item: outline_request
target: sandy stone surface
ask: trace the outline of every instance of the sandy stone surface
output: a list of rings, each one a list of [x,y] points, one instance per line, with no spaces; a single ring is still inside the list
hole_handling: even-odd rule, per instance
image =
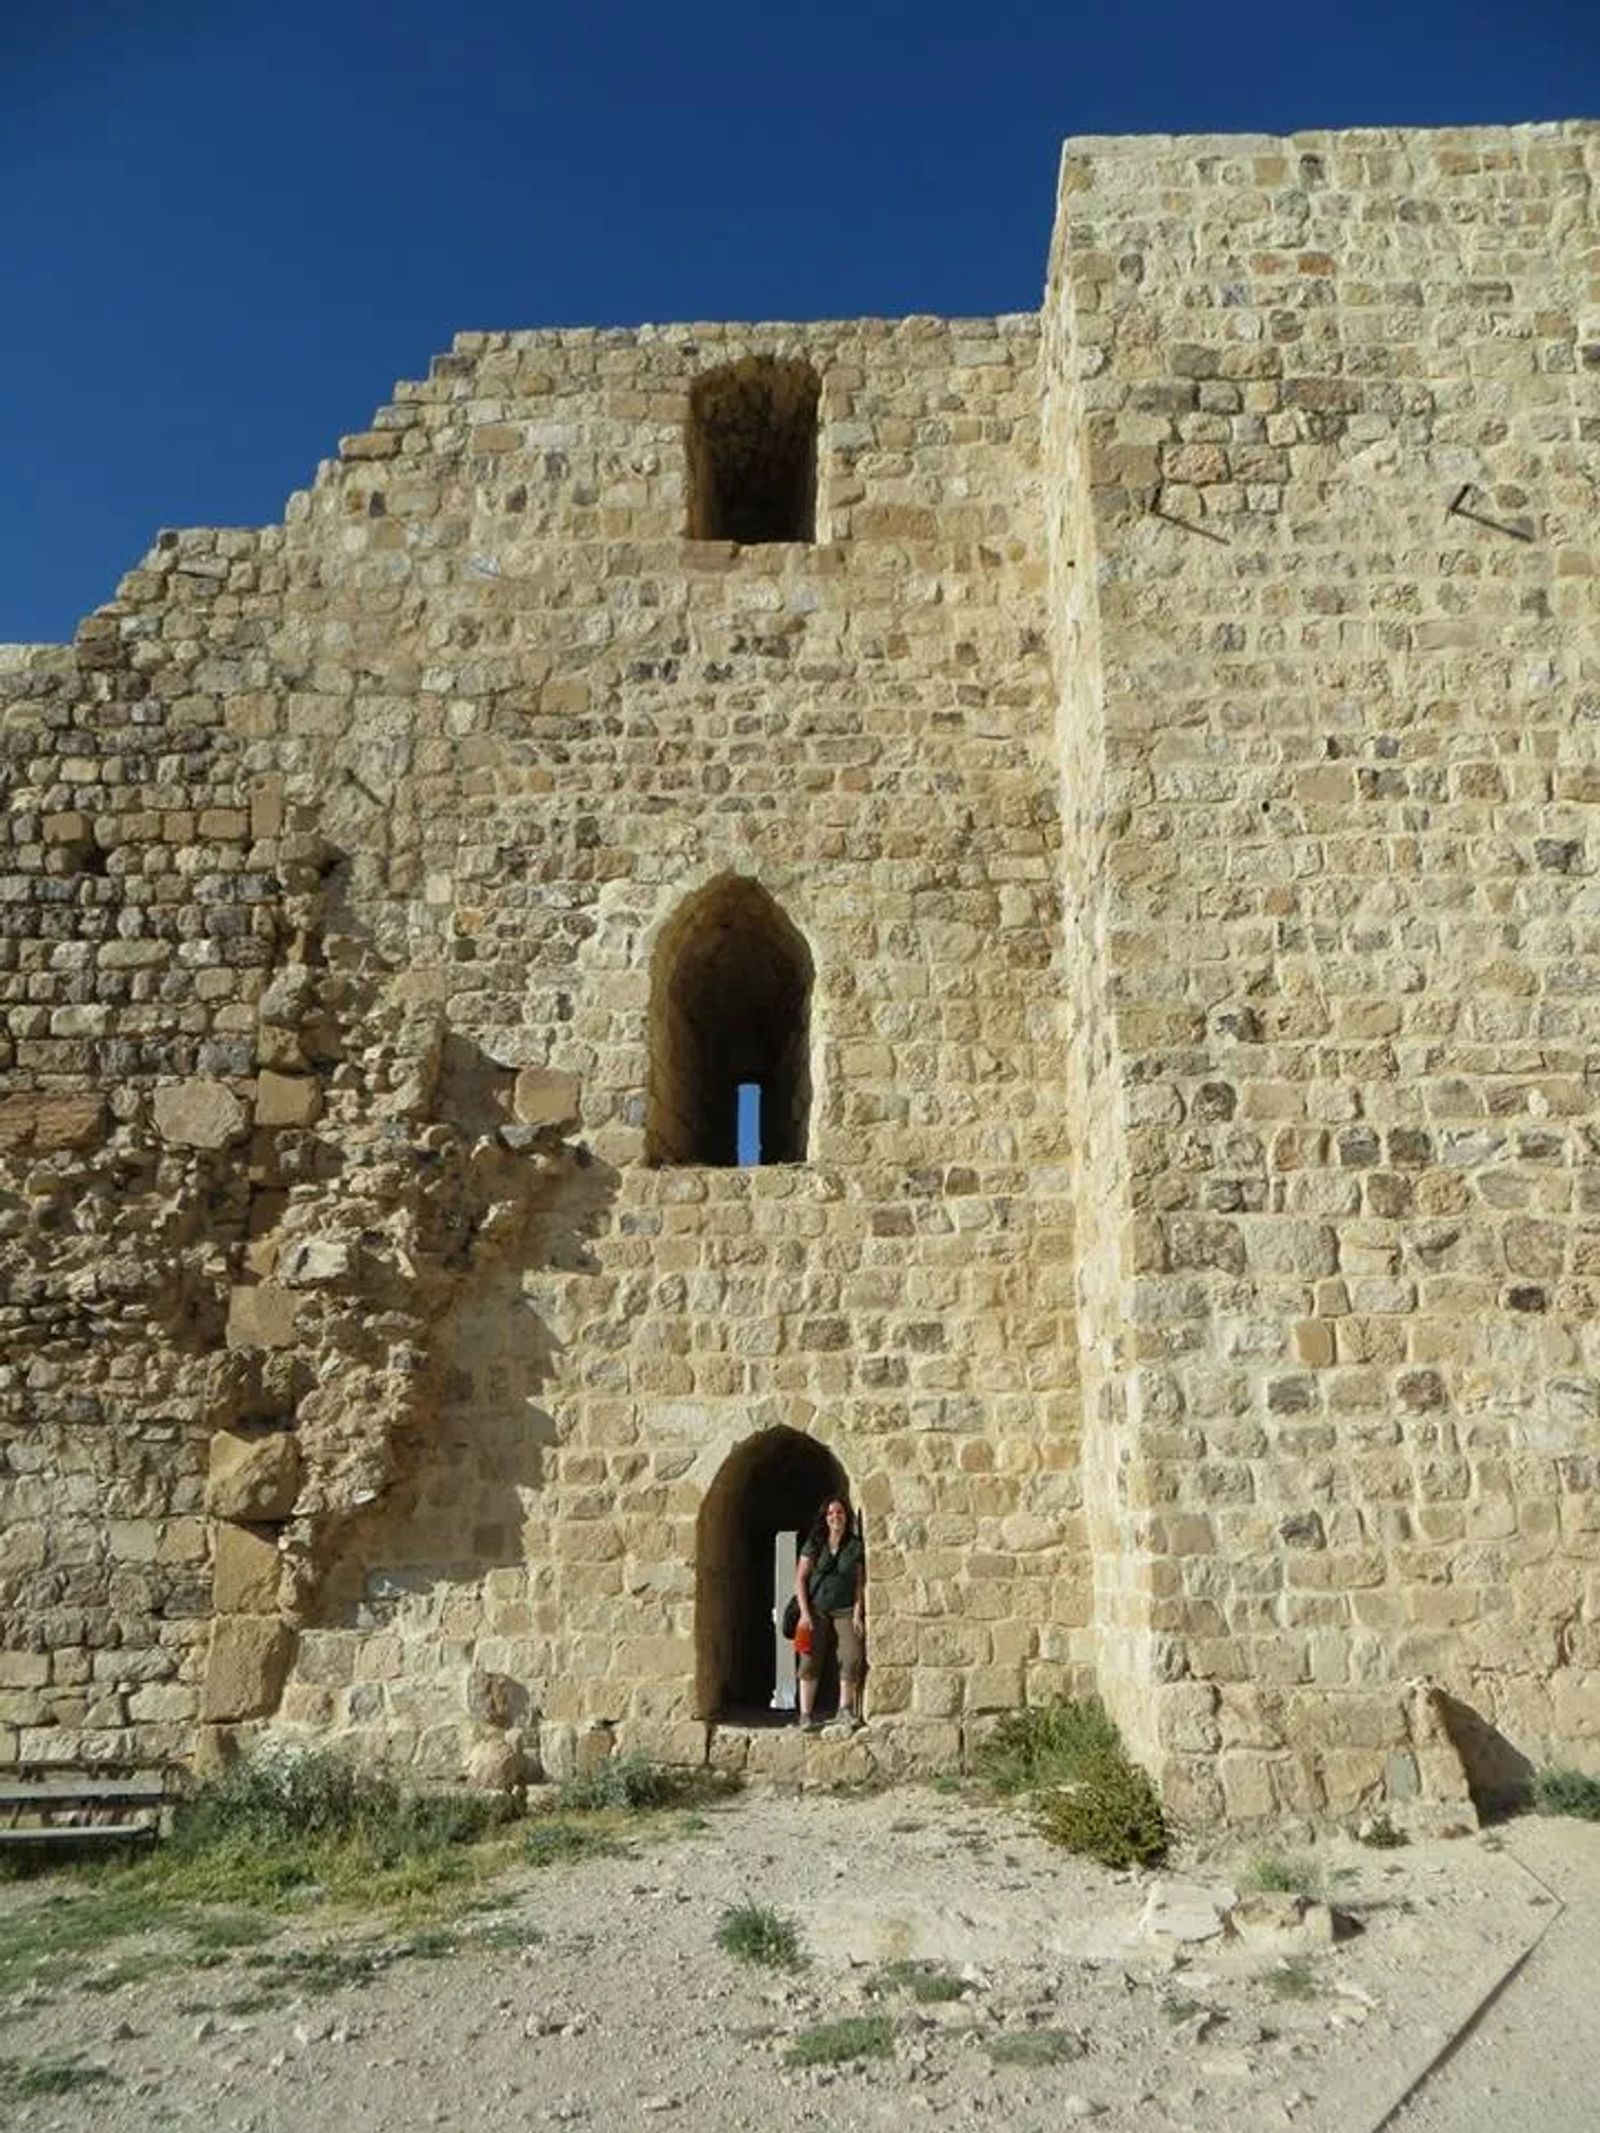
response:
[[[198,2126],[278,2133],[310,2126],[488,2128],[536,2125],[752,2128],[823,2117],[839,2129],[1002,2124],[1032,2133],[1071,2124],[1208,2133],[1377,2127],[1498,1982],[1566,1916],[1547,1885],[1600,1876],[1595,1832],[1568,1824],[1380,1851],[1335,1844],[1320,1852],[1327,1889],[1358,1930],[1300,1959],[1227,1941],[1139,1937],[1155,1881],[1185,1883],[1154,1906],[1176,1930],[1206,1930],[1205,1890],[1225,1894],[1240,1860],[1185,1861],[1181,1876],[1114,1875],[1047,1849],[1018,1818],[925,1790],[860,1797],[752,1794],[693,1819],[670,1818],[617,1855],[509,1874],[480,1907],[427,1934],[388,1922],[292,1922],[275,1939],[211,1963],[144,1977],[127,1943],[92,1957],[70,1986],[23,1990],[0,2023],[0,2058],[15,2071],[77,2055],[114,2078],[107,2085],[13,2103],[8,2123],[41,2128]],[[715,1928],[730,1905],[768,1903],[798,1925],[808,1959],[793,1975],[750,1968],[718,1950]],[[862,2013],[893,2018],[893,2057],[833,2069],[788,2065],[794,2040],[815,2025]],[[962,1979],[960,1998],[924,2006],[882,1977],[885,1963],[933,1961]],[[307,1981],[306,1955],[389,1951],[364,1983]],[[1012,2039],[1045,2033],[1058,2038],[1058,2063],[1024,2068],[996,2063]],[[0,1912],[11,1925],[49,1891],[38,1883],[0,1889]],[[1537,1874],[1517,1854],[1527,1830],[1540,1848]],[[1418,2129],[1466,2124],[1418,2116]],[[1474,2039],[1450,2063],[1465,2071]]]

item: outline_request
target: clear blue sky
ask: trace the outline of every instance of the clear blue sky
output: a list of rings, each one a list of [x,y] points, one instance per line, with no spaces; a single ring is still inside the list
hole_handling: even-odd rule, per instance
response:
[[[0,642],[64,639],[166,525],[267,523],[335,445],[462,327],[1031,309],[1039,298],[1060,137],[1073,132],[1260,130],[1376,122],[1435,123],[1585,115],[1600,111],[1600,7],[1595,0],[1352,0],[1338,6],[983,0],[801,5],[428,0],[0,0]]]

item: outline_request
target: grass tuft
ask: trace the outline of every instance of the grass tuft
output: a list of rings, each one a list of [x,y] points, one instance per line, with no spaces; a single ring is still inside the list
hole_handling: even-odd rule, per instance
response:
[[[737,1788],[738,1779],[730,1774],[699,1768],[661,1767],[639,1750],[610,1755],[590,1769],[572,1774],[559,1787],[556,1804],[565,1811],[592,1812],[619,1809],[636,1811],[675,1806],[687,1806],[724,1797]]]
[[[1074,2031],[1057,2028],[1041,2028],[996,2036],[989,2043],[990,2058],[995,2065],[1031,2069],[1058,2065],[1082,2058],[1087,2048],[1084,2039]]]
[[[0,1942],[0,2000],[22,1989],[82,1981],[86,1961],[117,1942],[161,1933],[194,1940],[205,1932],[205,1916],[186,1903],[171,1901],[163,1888],[148,1881],[152,1866],[109,1868],[102,1862],[86,1885],[13,1911]],[[172,1957],[138,1954],[123,1959],[99,1989],[113,1991],[167,1966]],[[196,1952],[202,1958],[214,1952],[201,1941]]]
[[[80,2053],[64,2058],[26,2062],[10,2058],[0,2059],[0,2101],[20,2101],[59,2096],[88,2089],[120,2085],[117,2076],[104,2066],[84,2063]]]
[[[1317,1997],[1321,1988],[1309,1960],[1302,1956],[1283,1959],[1268,1975],[1269,1987],[1277,1997],[1288,2000],[1303,2001]]]
[[[1365,1846],[1375,1849],[1390,1849],[1404,1847],[1409,1841],[1405,1831],[1397,1826],[1387,1812],[1380,1811],[1366,1820],[1357,1830],[1357,1840]]]
[[[395,1942],[368,1942],[351,1945],[330,1944],[281,1952],[257,1951],[243,1957],[248,1979],[245,1989],[212,2006],[197,2002],[186,2003],[186,2011],[250,2015],[279,2010],[292,2001],[323,1998],[339,1992],[362,1989],[378,1981],[396,1964],[412,1960],[438,1960],[452,1956],[468,1945],[526,1945],[526,1936],[514,1943],[489,1940],[487,1935],[469,1930],[464,1935],[444,1927],[426,1927]]]
[[[498,1951],[518,1951],[540,1945],[545,1937],[543,1930],[530,1922],[515,1918],[505,1918],[485,1922],[470,1929],[468,1937],[472,1946]]]
[[[1316,1858],[1309,1854],[1270,1851],[1256,1855],[1247,1862],[1239,1877],[1238,1885],[1241,1892],[1278,1893],[1314,1897],[1321,1893],[1323,1882],[1322,1868]]]
[[[1115,1726],[1097,1699],[1065,1700],[1004,1716],[977,1754],[979,1777],[1001,1795],[1037,1794],[1040,1828],[1049,1840],[1113,1867],[1150,1865],[1164,1858],[1168,1840],[1158,1794],[1150,1778],[1127,1757]]]
[[[1568,1768],[1548,1767],[1536,1772],[1533,1781],[1533,1804],[1542,1813],[1600,1821],[1600,1778]]]
[[[586,1827],[570,1821],[553,1819],[535,1821],[522,1839],[522,1857],[526,1864],[537,1868],[574,1863],[580,1860],[619,1854],[624,1848],[609,1831]]]
[[[863,2060],[890,2057],[894,2048],[895,2024],[888,2016],[852,2016],[808,2028],[796,2034],[785,2055],[786,2064],[797,2067],[832,2066]]]
[[[564,1810],[590,1812],[621,1808],[637,1810],[667,1806],[680,1797],[678,1774],[655,1764],[641,1752],[610,1755],[589,1769],[573,1773],[558,1787],[558,1805]]]
[[[770,1907],[747,1904],[725,1910],[716,1931],[717,1945],[726,1953],[750,1964],[777,1969],[793,1969],[801,1966],[802,1954],[798,1933],[794,1923]]]
[[[1101,1756],[1121,1751],[1117,1730],[1097,1699],[1061,1701],[1004,1715],[975,1757],[977,1774],[996,1791],[1008,1796],[1080,1782]]]
[[[185,1931],[193,1947],[206,1955],[226,1955],[243,1948],[257,1946],[281,1930],[274,1920],[250,1912],[203,1912],[188,1920]]]
[[[499,1830],[512,1811],[503,1801],[476,1795],[411,1796],[384,1778],[369,1776],[325,1753],[288,1755],[280,1751],[238,1765],[180,1808],[169,1842],[136,1862],[98,1860],[76,1868],[71,1889],[13,1911],[0,1947],[0,1993],[82,1979],[85,1959],[117,1942],[160,1935],[166,1948],[133,1951],[90,1987],[107,1993],[183,1962],[207,1968],[279,1930],[271,1915],[316,1901],[366,1910],[435,1902],[443,1890],[468,1884],[500,1860],[483,1841]]]
[[[164,1857],[167,1863],[204,1862],[215,1865],[250,1850],[264,1860],[276,1880],[292,1880],[303,1862],[326,1866],[331,1854],[346,1850],[362,1869],[390,1870],[471,1846],[511,1819],[516,1811],[499,1796],[461,1793],[410,1794],[386,1777],[358,1770],[330,1752],[276,1752],[247,1759],[207,1785],[179,1810]]]
[[[874,1982],[880,1990],[905,1990],[918,2004],[936,2004],[953,2002],[960,1999],[968,1987],[961,1977],[933,1962],[904,1959],[881,1966]]]
[[[1040,1803],[1039,1820],[1042,1833],[1051,1841],[1111,1868],[1145,1867],[1159,1863],[1167,1852],[1168,1836],[1158,1794],[1152,1780],[1118,1748],[1092,1759],[1074,1786],[1051,1793]]]

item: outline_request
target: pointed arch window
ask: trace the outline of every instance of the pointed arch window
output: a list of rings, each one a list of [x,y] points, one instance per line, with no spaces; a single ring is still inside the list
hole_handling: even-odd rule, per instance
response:
[[[742,1160],[766,1164],[802,1161],[806,1156],[810,1110],[809,1011],[813,964],[803,937],[759,882],[726,875],[689,899],[663,929],[653,965],[649,1035],[649,1088],[646,1117],[646,1157],[650,1163],[732,1165]]]

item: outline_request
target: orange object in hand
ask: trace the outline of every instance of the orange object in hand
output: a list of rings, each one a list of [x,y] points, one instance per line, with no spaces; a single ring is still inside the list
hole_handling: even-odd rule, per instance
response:
[[[811,1625],[803,1619],[796,1626],[793,1642],[796,1653],[802,1656],[808,1655],[812,1648],[812,1636]]]

